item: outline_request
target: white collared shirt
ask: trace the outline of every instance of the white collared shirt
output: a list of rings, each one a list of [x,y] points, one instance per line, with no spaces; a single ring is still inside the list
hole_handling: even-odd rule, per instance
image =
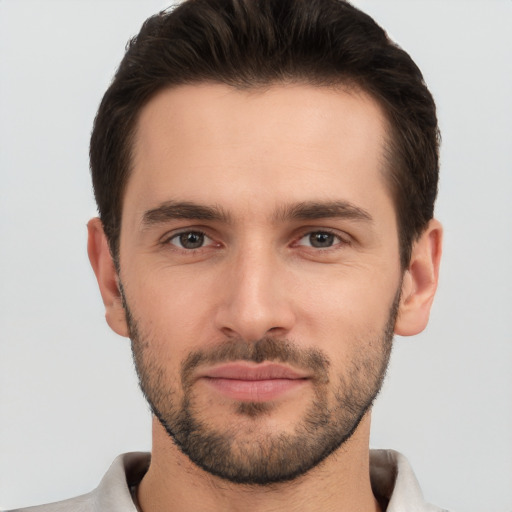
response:
[[[116,458],[96,489],[90,493],[60,502],[38,506],[14,510],[10,512],[137,512],[137,508],[132,498],[131,489],[138,484],[149,467],[150,459],[150,453],[135,452],[121,455]],[[398,452],[391,450],[370,450],[370,475],[373,492],[381,502],[388,502],[386,512],[448,512],[424,501],[422,493],[416,478],[406,458]]]

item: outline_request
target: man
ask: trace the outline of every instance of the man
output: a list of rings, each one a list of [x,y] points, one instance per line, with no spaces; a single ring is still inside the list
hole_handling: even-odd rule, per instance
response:
[[[174,10],[149,19],[131,44],[100,106],[91,140],[91,168],[100,217],[89,222],[89,256],[98,281],[110,327],[120,335],[130,337],[140,384],[154,414],[152,454],[121,455],[93,493],[36,510],[176,510],[431,511],[439,509],[425,503],[405,458],[396,452],[369,451],[371,406],[382,385],[391,350],[393,334],[415,335],[425,328],[438,279],[442,229],[433,216],[438,170],[438,132],[434,104],[417,67],[370,18],[341,0],[190,0]]]

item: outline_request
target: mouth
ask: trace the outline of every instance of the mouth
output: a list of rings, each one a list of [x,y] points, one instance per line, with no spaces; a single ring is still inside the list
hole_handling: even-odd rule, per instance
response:
[[[264,402],[274,400],[283,395],[297,390],[308,382],[309,376],[284,365],[273,363],[252,364],[245,362],[233,362],[209,368],[200,373],[199,379],[216,392],[237,401]]]

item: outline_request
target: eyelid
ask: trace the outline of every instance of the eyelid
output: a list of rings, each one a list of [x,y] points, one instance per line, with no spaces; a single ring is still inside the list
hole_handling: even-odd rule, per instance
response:
[[[300,232],[299,236],[296,237],[293,245],[301,246],[306,247],[312,247],[305,244],[299,244],[300,241],[306,237],[312,234],[319,233],[325,233],[333,236],[337,238],[338,242],[329,247],[323,248],[315,248],[314,247],[315,251],[333,249],[341,245],[343,246],[351,244],[352,238],[348,234],[344,232],[340,232],[337,230],[329,228],[312,228],[308,229],[305,229]]]
[[[172,238],[181,234],[186,233],[192,232],[199,233],[212,238],[211,234],[211,230],[207,227],[203,225],[185,224],[184,222],[183,224],[179,223],[176,227],[167,228],[159,238],[159,243],[164,243]]]
[[[158,245],[172,245],[180,249],[186,250],[188,252],[204,249],[212,245],[223,245],[216,241],[216,237],[209,232],[210,230],[206,229],[202,226],[187,226],[166,232],[158,241]],[[298,231],[296,236],[293,237],[292,246],[300,246],[307,247],[307,244],[299,244],[298,242],[307,236],[316,233],[326,233],[335,236],[337,241],[333,246],[325,248],[322,250],[327,250],[335,248],[339,246],[348,245],[353,242],[352,236],[345,232],[341,232],[337,229],[311,226],[307,226]],[[171,240],[175,239],[184,233],[195,233],[203,235],[207,243],[201,247],[194,249],[185,249],[176,244],[171,244]],[[316,252],[323,248],[314,248]]]
[[[179,228],[170,232],[168,232],[159,239],[159,245],[172,245],[180,250],[184,250],[190,252],[200,250],[212,245],[215,241],[204,229],[200,228],[190,227],[184,228]],[[205,241],[205,245],[195,249],[187,249],[177,244],[172,243],[172,240],[177,238],[182,235],[187,233],[195,233],[204,236]]]

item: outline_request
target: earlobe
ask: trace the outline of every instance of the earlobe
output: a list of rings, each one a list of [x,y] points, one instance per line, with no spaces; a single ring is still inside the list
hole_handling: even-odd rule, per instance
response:
[[[401,297],[398,316],[395,326],[395,334],[406,336],[418,334],[424,330],[428,322],[431,307],[438,284],[440,260],[442,251],[442,226],[437,220],[432,219],[418,240],[413,244],[409,268],[405,272],[402,284]]]
[[[93,218],[87,223],[88,233],[88,254],[91,265],[96,276],[100,291],[105,307],[105,316],[108,324],[114,332],[122,336],[129,337],[125,313],[120,292],[117,272],[114,263],[103,228],[102,221],[98,218]]]

